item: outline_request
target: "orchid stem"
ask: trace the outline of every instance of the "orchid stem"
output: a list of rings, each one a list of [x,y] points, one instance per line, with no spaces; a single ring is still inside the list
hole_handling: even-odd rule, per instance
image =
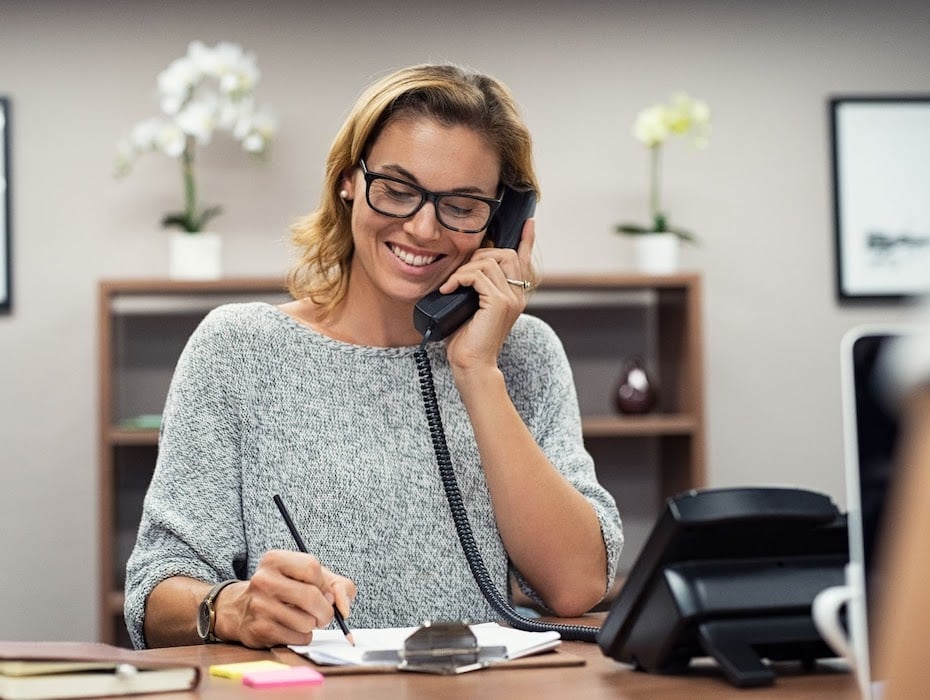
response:
[[[181,160],[185,198],[185,229],[191,233],[198,231],[195,224],[196,210],[196,187],[194,175],[194,159],[193,155],[194,145],[193,137],[188,135]]]
[[[650,200],[651,218],[654,226],[659,230],[664,230],[664,226],[660,227],[658,223],[661,215],[660,188],[661,144],[655,144],[650,149]]]

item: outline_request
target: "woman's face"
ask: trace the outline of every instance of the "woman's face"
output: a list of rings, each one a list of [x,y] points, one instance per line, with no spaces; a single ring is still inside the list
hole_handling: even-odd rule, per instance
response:
[[[428,201],[413,216],[403,219],[386,216],[371,209],[365,197],[365,181],[361,168],[355,167],[342,183],[353,203],[351,220],[355,250],[352,262],[351,283],[353,294],[363,291],[384,295],[394,301],[413,304],[423,296],[439,287],[481,244],[485,233],[462,233],[445,228],[437,219],[434,204]],[[458,192],[491,198],[498,196],[500,159],[482,136],[467,127],[444,125],[428,118],[412,117],[394,121],[384,128],[365,159],[367,171],[397,178],[434,192]]]

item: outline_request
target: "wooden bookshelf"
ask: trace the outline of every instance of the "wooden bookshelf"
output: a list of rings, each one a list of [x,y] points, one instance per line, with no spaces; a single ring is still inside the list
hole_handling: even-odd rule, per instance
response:
[[[555,275],[545,278],[540,288],[531,294],[527,312],[546,320],[561,337],[574,372],[586,442],[597,464],[599,478],[618,500],[627,538],[622,568],[628,569],[665,497],[705,484],[701,280],[697,274],[663,275]],[[99,570],[100,640],[128,646],[123,615],[123,585],[126,561],[135,540],[144,494],[157,457],[158,429],[124,427],[127,419],[161,412],[175,363],[186,341],[206,313],[220,304],[247,300],[284,301],[287,297],[282,280],[267,277],[210,281],[110,280],[99,283],[99,453],[100,457]],[[644,358],[659,387],[659,403],[652,413],[638,416],[619,415],[613,407],[612,392],[624,358],[635,353]]]

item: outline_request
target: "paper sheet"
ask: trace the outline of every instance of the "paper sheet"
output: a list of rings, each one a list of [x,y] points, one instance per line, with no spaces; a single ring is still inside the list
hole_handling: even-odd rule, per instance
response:
[[[398,651],[403,649],[404,642],[418,627],[377,629],[352,629],[352,635],[356,642],[355,648],[348,643],[340,630],[316,630],[310,645],[290,645],[293,651],[321,665],[371,665],[363,659],[367,651]],[[469,626],[476,637],[479,646],[503,646],[507,648],[507,658],[510,660],[552,649],[561,643],[559,632],[530,632],[508,628],[492,622]]]

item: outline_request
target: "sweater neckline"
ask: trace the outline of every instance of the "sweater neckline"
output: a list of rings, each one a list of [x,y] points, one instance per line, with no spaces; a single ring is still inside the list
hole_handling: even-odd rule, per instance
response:
[[[344,351],[360,352],[364,354],[411,356],[418,350],[419,345],[396,346],[372,346],[349,342],[333,338],[299,321],[275,305],[268,302],[257,302],[262,309],[272,320],[296,333],[310,336],[320,343]],[[430,346],[439,345],[436,343],[432,343],[427,347],[428,353]]]

